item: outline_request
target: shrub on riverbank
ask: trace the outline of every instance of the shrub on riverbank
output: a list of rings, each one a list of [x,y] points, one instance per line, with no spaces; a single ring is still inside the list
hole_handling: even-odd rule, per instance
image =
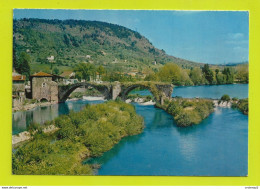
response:
[[[248,98],[244,99],[241,99],[236,102],[237,103],[232,103],[232,108],[236,108],[240,110],[243,114],[248,115]]]
[[[82,165],[81,161],[87,157],[93,157],[102,155],[106,151],[110,150],[115,144],[119,142],[121,138],[129,135],[133,135],[141,133],[143,129],[143,119],[141,116],[137,115],[133,106],[120,101],[109,101],[103,104],[93,105],[88,105],[81,111],[76,113],[72,112],[68,115],[62,115],[55,120],[55,125],[61,129],[54,134],[48,137],[46,134],[40,133],[35,136],[33,140],[19,147],[13,155],[13,174],[40,174],[85,175],[93,174],[90,165]]]
[[[176,98],[164,105],[163,108],[164,109],[173,116],[175,121],[178,126],[190,126],[194,124],[198,124],[204,119],[210,115],[213,111],[213,104],[210,100],[200,99],[184,99]]]

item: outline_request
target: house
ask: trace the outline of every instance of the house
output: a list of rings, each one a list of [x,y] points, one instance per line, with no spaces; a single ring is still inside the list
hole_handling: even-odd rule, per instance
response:
[[[75,72],[71,71],[64,71],[60,76],[65,78],[68,79],[74,79],[75,77]]]
[[[90,55],[86,55],[87,60],[88,59],[92,57]]]
[[[47,57],[47,60],[50,62],[54,62],[54,56],[52,55],[49,57]]]
[[[43,72],[39,72],[30,76],[31,89],[32,93],[32,99],[37,99],[35,100],[41,101],[58,102],[58,86],[57,82],[53,81],[54,80],[54,76],[51,74],[50,74]]]
[[[25,100],[25,86],[26,76],[19,74],[14,70],[12,74],[12,82],[13,80],[12,87],[12,106],[15,107],[23,105],[23,104]]]
[[[71,71],[65,71],[59,76],[63,77],[63,84],[67,85],[72,84],[78,83],[79,82],[78,79],[75,78],[75,72]]]

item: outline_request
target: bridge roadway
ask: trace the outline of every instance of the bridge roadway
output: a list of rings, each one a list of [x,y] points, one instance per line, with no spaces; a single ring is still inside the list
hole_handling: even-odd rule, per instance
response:
[[[69,96],[76,88],[84,86],[87,88],[88,87],[92,87],[96,89],[101,93],[104,95],[105,99],[109,100],[111,99],[115,100],[118,96],[119,97],[124,100],[126,99],[129,92],[138,87],[141,87],[149,90],[155,98],[156,102],[162,104],[163,104],[164,99],[169,98],[171,98],[174,86],[173,85],[169,83],[157,82],[148,81],[132,82],[121,82],[115,81],[117,82],[110,82],[112,83],[106,82],[101,83],[87,82],[82,82],[74,84],[68,85],[59,85],[58,88],[58,98],[59,102],[65,102],[66,100]]]

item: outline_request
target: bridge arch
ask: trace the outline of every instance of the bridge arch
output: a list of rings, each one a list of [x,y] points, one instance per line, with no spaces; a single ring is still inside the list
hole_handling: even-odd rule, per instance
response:
[[[160,101],[160,93],[157,88],[153,85],[139,84],[138,82],[137,84],[133,84],[128,86],[124,86],[122,89],[121,94],[120,92],[119,97],[121,97],[121,99],[126,100],[129,93],[133,90],[139,87],[149,90],[154,97],[155,101],[159,103]]]
[[[109,99],[111,98],[110,91],[110,87],[109,87],[105,85],[98,84],[92,83],[78,83],[70,85],[59,86],[59,102],[65,102],[69,96],[75,89],[83,86],[88,87],[92,87],[99,91],[102,95],[103,94],[105,99]]]

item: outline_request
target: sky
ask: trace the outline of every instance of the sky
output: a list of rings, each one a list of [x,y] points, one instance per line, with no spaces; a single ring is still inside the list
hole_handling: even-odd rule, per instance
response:
[[[249,29],[249,13],[246,11],[170,11],[148,10],[89,10],[39,9],[14,9],[14,19],[28,18],[57,19],[63,20],[68,19],[100,21],[121,25],[136,31],[147,38],[157,48],[165,50],[167,54],[181,58],[198,62],[213,64],[235,63],[248,61]]]

